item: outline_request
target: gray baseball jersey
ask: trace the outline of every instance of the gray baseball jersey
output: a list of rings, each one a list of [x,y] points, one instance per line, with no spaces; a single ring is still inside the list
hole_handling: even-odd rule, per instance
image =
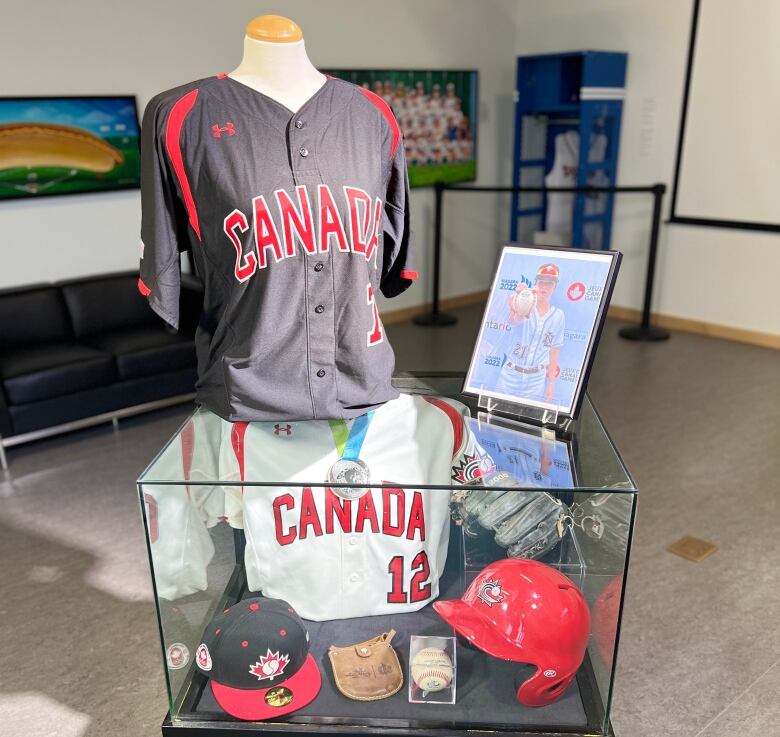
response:
[[[408,180],[399,126],[386,102],[367,90],[330,77],[296,114],[267,96],[222,74],[158,94],[146,107],[142,129],[142,251],[139,288],[159,315],[177,328],[180,278],[179,252],[191,245],[195,268],[205,285],[205,303],[196,337],[198,352],[198,401],[223,418],[233,421],[351,418],[398,396],[390,384],[395,360],[374,300],[379,289],[388,298],[402,293],[417,276],[411,263]]]

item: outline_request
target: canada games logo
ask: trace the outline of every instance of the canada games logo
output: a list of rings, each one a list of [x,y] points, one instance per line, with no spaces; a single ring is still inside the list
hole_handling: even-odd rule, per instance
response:
[[[452,474],[451,478],[459,484],[468,484],[490,475],[494,472],[496,468],[491,458],[486,454],[481,454],[477,451],[474,456],[465,453],[458,466],[452,467]]]
[[[567,295],[568,299],[575,302],[581,300],[585,295],[587,291],[585,285],[581,282],[573,282],[569,287],[567,291]]]
[[[500,580],[495,580],[489,579],[481,584],[478,594],[478,598],[489,607],[504,600],[504,595],[501,588]]]

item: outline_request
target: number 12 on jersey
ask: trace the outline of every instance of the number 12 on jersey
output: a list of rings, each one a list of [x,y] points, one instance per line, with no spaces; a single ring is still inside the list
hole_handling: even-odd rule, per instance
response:
[[[391,577],[391,589],[387,595],[387,602],[393,604],[403,604],[424,601],[431,597],[430,569],[427,554],[422,551],[413,558],[411,565],[412,576],[409,585],[409,591],[404,591],[405,556],[400,555],[392,558],[388,566],[388,572]]]

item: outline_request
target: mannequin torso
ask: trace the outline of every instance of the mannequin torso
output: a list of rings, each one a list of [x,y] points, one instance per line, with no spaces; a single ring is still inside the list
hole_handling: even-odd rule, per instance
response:
[[[293,113],[300,109],[326,82],[327,78],[315,68],[307,56],[301,31],[292,21],[274,16],[262,16],[249,23],[244,41],[244,54],[240,65],[227,76],[275,100]]]

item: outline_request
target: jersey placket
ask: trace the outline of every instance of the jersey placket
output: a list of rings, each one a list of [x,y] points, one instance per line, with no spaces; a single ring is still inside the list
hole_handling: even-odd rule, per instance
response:
[[[304,248],[300,247],[305,295],[303,310],[305,315],[307,348],[307,364],[314,418],[332,416],[332,408],[337,406],[335,355],[336,340],[334,315],[335,300],[331,253],[308,254]],[[306,185],[310,195],[310,203],[315,223],[319,222],[319,212],[316,194],[318,186],[322,180],[317,164],[316,129],[310,122],[315,119],[315,110],[305,107],[288,122],[289,155],[295,185]]]
[[[342,605],[349,611],[350,602],[361,599],[366,596],[364,587],[365,581],[365,574],[368,569],[366,557],[367,549],[367,535],[358,533],[341,533],[342,566],[340,571],[341,581],[341,591],[343,599]],[[353,500],[352,505],[358,504],[360,500]],[[372,494],[370,489],[366,494]]]

